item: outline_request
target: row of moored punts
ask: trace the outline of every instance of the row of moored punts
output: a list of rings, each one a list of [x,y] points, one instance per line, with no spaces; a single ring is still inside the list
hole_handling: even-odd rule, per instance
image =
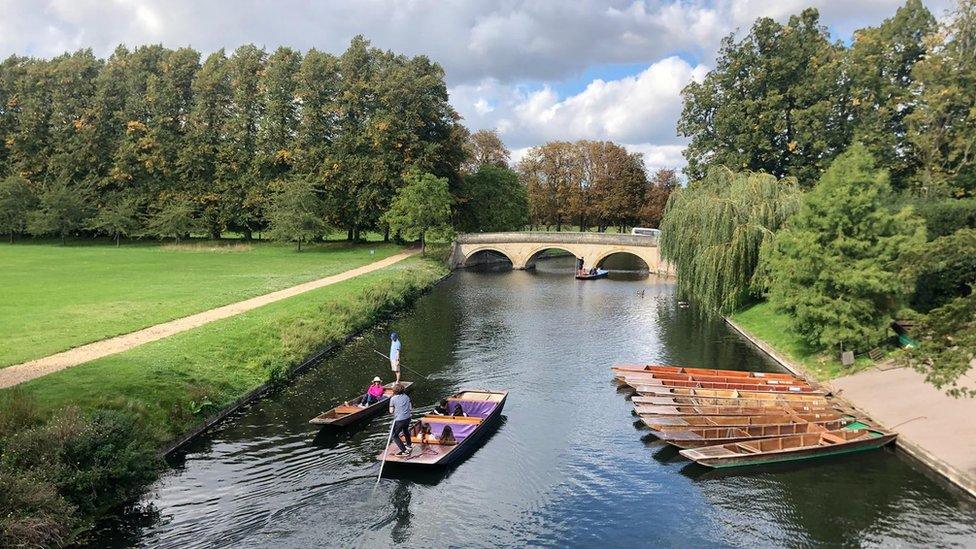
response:
[[[632,388],[635,413],[657,438],[679,448],[682,456],[708,467],[732,467],[800,460],[879,448],[893,441],[897,435],[879,428],[833,397],[822,387],[791,374],[695,368],[659,365],[623,364],[612,367],[615,380]]]

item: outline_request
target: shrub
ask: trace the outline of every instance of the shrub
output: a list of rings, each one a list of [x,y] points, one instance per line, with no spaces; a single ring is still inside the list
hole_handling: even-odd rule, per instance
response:
[[[922,201],[918,202],[916,208],[925,221],[927,230],[928,240],[933,240],[937,238],[950,235],[963,228],[976,228],[976,197],[967,199],[951,199]]]
[[[53,484],[26,474],[0,470],[0,547],[39,547],[62,546],[69,542],[73,530],[78,522],[75,513],[75,508],[62,498]]]

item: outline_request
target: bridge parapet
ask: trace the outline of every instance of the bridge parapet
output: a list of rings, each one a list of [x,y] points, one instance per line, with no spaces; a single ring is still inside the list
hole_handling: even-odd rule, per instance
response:
[[[516,243],[563,244],[621,245],[626,246],[658,247],[658,238],[653,236],[645,236],[625,234],[577,232],[500,232],[498,233],[465,233],[457,235],[456,242],[460,244],[493,244]]]

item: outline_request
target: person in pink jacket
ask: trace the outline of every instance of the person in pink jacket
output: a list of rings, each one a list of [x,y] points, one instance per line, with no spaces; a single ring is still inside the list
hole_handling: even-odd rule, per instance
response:
[[[360,407],[366,407],[379,401],[383,397],[384,391],[380,377],[374,377],[374,378],[361,401]]]

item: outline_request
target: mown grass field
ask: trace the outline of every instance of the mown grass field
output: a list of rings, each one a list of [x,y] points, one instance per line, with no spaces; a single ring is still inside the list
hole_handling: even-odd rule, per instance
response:
[[[870,359],[859,357],[851,367],[843,366],[837,358],[815,352],[795,334],[789,331],[789,316],[776,311],[768,302],[760,302],[735,313],[731,317],[736,323],[756,337],[766,342],[786,358],[803,367],[819,380],[828,380],[858,371],[871,365]]]
[[[100,408],[129,410],[142,418],[149,429],[148,435],[159,445],[171,440],[204,418],[296,364],[323,346],[341,341],[346,335],[373,325],[379,317],[401,307],[447,271],[439,262],[412,256],[387,268],[268,305],[118,354],[54,373],[18,386],[48,414],[70,404],[84,410]]]
[[[298,254],[292,245],[263,242],[254,243],[201,241],[180,245],[148,243],[127,244],[119,248],[109,244],[82,244],[32,243],[0,244],[0,367],[38,358],[84,344],[345,271],[392,255],[401,249],[393,244],[374,243],[351,245],[343,242],[312,245]]]

